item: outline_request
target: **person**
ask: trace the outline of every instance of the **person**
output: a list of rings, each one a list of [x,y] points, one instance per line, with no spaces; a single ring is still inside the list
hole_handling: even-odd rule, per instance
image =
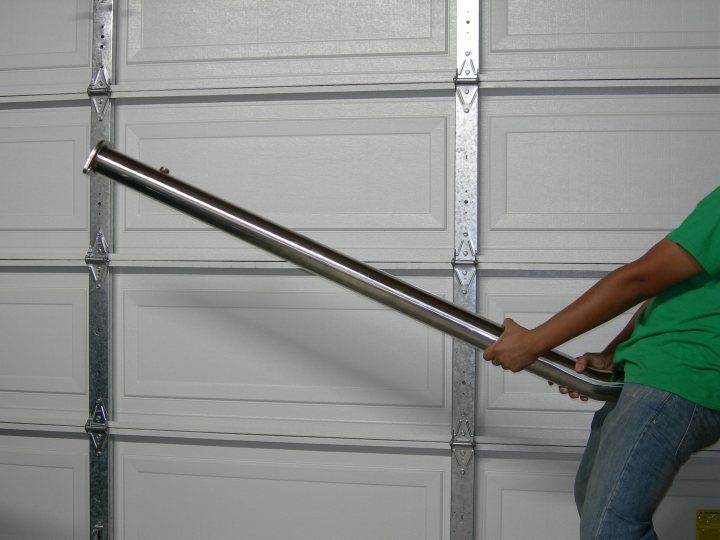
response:
[[[575,500],[580,516],[580,539],[644,540],[657,539],[651,519],[682,464],[694,453],[715,443],[720,437],[720,186],[703,199],[679,226],[638,259],[607,274],[571,304],[536,328],[527,329],[506,318],[499,340],[484,351],[484,359],[514,372],[524,369],[545,352],[639,305],[628,325],[600,353],[586,353],[577,360],[575,371],[582,372],[589,367],[613,370],[614,378],[625,382],[617,402],[607,402],[593,417],[589,439],[575,479]],[[563,386],[560,391],[575,398],[579,393]]]

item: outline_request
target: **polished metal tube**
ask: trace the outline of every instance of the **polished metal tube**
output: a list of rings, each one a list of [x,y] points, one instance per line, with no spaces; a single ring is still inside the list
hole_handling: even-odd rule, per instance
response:
[[[291,262],[299,266],[368,297],[480,349],[484,349],[496,341],[503,329],[497,324],[380,271],[211,195],[112,149],[101,142],[92,150],[84,167],[84,173],[96,172],[136,190],[204,222]],[[551,351],[534,362],[527,370],[552,382],[575,389],[583,394],[598,400],[615,400],[619,394],[623,384],[610,382],[608,373],[594,372],[590,375],[574,373],[575,360],[559,352]]]

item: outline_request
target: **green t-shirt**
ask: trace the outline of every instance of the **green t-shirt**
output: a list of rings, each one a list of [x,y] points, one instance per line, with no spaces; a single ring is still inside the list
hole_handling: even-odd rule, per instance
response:
[[[624,364],[625,382],[637,383],[669,391],[708,408],[720,410],[720,186],[700,202],[694,211],[667,238],[684,248],[701,264],[705,272],[671,287],[656,296],[637,320],[635,330],[629,339],[617,347],[614,362]]]

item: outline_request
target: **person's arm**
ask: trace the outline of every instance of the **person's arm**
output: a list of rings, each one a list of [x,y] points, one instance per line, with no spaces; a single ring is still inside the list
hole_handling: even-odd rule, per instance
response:
[[[671,286],[703,272],[703,268],[692,255],[680,246],[668,239],[663,239],[640,258],[609,273],[575,301],[544,323],[532,330],[525,329],[510,319],[503,321],[504,331],[496,343],[484,350],[483,358],[514,372],[522,370],[533,362],[543,353],[613,318]]]
[[[652,300],[646,300],[635,312],[628,323],[626,325],[617,335],[603,350],[600,354],[606,357],[609,357],[609,361],[605,362],[603,366],[597,365],[590,366],[599,369],[612,369],[612,358],[617,347],[622,343],[628,340],[634,331],[638,319],[642,313],[647,307]],[[576,365],[576,372],[582,372],[588,366],[581,363],[580,365]]]
[[[601,370],[613,370],[615,366],[613,359],[615,351],[619,344],[629,339],[635,329],[636,323],[639,317],[651,300],[646,300],[626,325],[608,345],[600,352],[587,352],[577,358],[575,366],[575,370],[578,374],[584,372],[588,367]],[[560,393],[565,394],[574,399],[579,397],[582,401],[587,401],[588,397],[575,390],[561,385],[558,389]],[[547,381],[552,385],[552,381]]]

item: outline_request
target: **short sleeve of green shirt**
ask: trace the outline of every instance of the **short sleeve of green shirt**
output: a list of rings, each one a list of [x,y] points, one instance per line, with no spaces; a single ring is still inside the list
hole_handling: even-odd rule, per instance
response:
[[[691,254],[698,261],[708,274],[716,277],[720,272],[720,186],[701,201],[694,210],[682,223],[679,227],[669,234],[668,238],[681,246]]]

